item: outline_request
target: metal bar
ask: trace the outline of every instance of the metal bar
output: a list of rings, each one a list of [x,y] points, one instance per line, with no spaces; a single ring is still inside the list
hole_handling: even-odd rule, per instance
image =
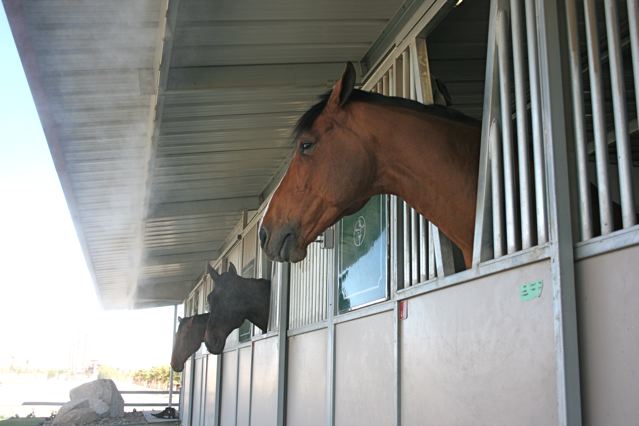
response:
[[[517,134],[518,160],[519,184],[521,240],[522,250],[532,246],[531,223],[532,213],[530,199],[530,164],[528,150],[528,127],[525,86],[526,70],[524,66],[521,6],[521,0],[510,0],[512,36],[512,43],[515,90]]]
[[[434,239],[433,235],[435,231],[433,223],[428,222],[428,279],[434,279],[436,276],[435,260]]]
[[[567,87],[564,83],[565,75],[561,72],[568,69],[562,43],[560,22],[566,21],[556,16],[563,11],[555,0],[537,0],[536,5],[539,40],[539,48],[544,142],[546,157],[546,170],[549,188],[549,229],[551,237],[551,262],[556,378],[558,421],[559,426],[582,425],[576,298],[575,292],[574,251],[574,243],[572,232],[567,150],[565,123],[564,91]]]
[[[502,168],[499,131],[496,119],[493,118],[490,125],[488,138],[489,142],[491,182],[492,206],[492,212],[493,222],[492,226],[493,234],[493,248],[494,258],[500,257],[504,254],[503,239],[503,225],[502,210],[503,206],[502,195],[502,183],[501,172]]]
[[[404,264],[402,245],[401,230],[403,230],[402,202],[396,195],[390,195],[390,227],[391,249],[391,285],[394,285],[395,289],[399,289],[404,287],[404,273],[402,265]],[[394,61],[390,70],[390,81],[389,94],[396,97],[398,89],[402,90],[400,86],[403,74],[398,74],[398,64],[403,60],[400,58]]]
[[[639,0],[627,0],[630,41],[634,81],[636,109],[636,119],[639,120],[639,23]]]
[[[502,148],[503,152],[504,187],[507,253],[514,253],[517,249],[516,219],[515,188],[514,163],[512,133],[512,118],[510,102],[510,68],[508,52],[510,43],[507,28],[507,13],[504,9],[500,9],[497,13],[497,50],[498,56],[500,99]]]
[[[497,11],[497,1],[492,1],[489,14],[485,77],[484,86],[484,97],[482,117],[481,143],[480,148],[475,221],[475,227],[473,241],[473,266],[477,266],[482,262],[494,257],[492,221],[493,212],[491,192],[492,188],[491,177],[492,179],[491,156],[492,147],[490,137],[492,120],[498,99],[496,95],[497,70],[496,61],[496,44],[495,23]]]
[[[579,204],[580,240],[586,240],[592,238],[591,210],[590,201],[590,184],[587,171],[587,164],[585,120],[582,79],[581,58],[578,35],[577,14],[575,0],[566,0],[567,29],[568,35],[571,84],[572,93],[573,121],[575,136],[578,194]]]
[[[606,144],[605,113],[603,109],[603,93],[601,77],[601,65],[599,47],[599,40],[594,0],[584,0],[584,12],[586,32],[590,83],[593,124],[593,131],[595,142],[595,150],[596,168],[601,230],[602,235],[612,232],[613,226],[611,214],[611,203],[608,179],[608,153]]]
[[[635,224],[636,218],[632,185],[632,155],[629,144],[628,125],[625,100],[625,89],[623,63],[619,39],[619,24],[616,0],[605,0],[605,14],[609,59],[614,119],[615,127],[620,192],[623,228],[627,228]]]
[[[336,274],[334,273],[329,277],[329,281],[327,287],[328,298],[327,321],[327,350],[326,354],[327,358],[326,373],[326,426],[334,426],[335,422],[335,340],[335,323],[334,319],[336,310],[335,303],[337,299],[336,294],[336,284],[335,280]],[[338,270],[338,256],[333,256],[333,262],[334,268]],[[336,226],[341,234],[340,225],[339,221]]]
[[[432,225],[433,235],[433,242],[435,249],[435,261],[438,277],[442,277],[454,274],[454,268],[453,251],[452,242],[434,225]]]
[[[411,276],[410,225],[410,207],[404,200],[402,207],[403,241],[403,259],[404,263],[403,268],[403,277],[404,287],[410,286],[412,282]],[[402,97],[408,99],[410,98],[411,62],[411,58],[407,48],[402,54],[402,60],[403,64],[402,71]]]
[[[419,264],[419,268],[420,274],[417,281],[421,282],[427,280],[428,276],[427,261],[429,253],[428,246],[429,242],[428,237],[428,231],[429,223],[424,217],[420,215],[419,230],[419,245],[420,249]]]
[[[289,290],[290,264],[277,263],[278,273],[277,275],[279,284],[279,303],[278,322],[281,324],[278,337],[278,376],[277,399],[277,425],[282,426],[286,425],[286,410],[288,355],[288,341],[286,324],[288,324],[289,302],[288,304]]]
[[[419,281],[419,273],[420,275],[419,266],[420,251],[419,238],[419,227],[420,217],[419,213],[415,209],[411,209],[411,254],[412,252],[411,272],[412,284],[417,284]]]
[[[530,86],[531,110],[531,123],[533,143],[533,169],[535,185],[535,198],[537,229],[537,243],[542,244],[548,242],[547,229],[546,188],[544,169],[544,160],[539,92],[539,75],[537,41],[537,35],[536,31],[534,1],[525,1],[528,61]]]
[[[215,355],[216,363],[216,381],[215,385],[216,391],[214,405],[214,426],[220,426],[221,416],[222,390],[222,373],[223,375],[222,366],[222,355]]]
[[[169,396],[168,407],[172,407],[173,388],[173,384],[174,374],[173,370],[171,367],[169,378]],[[172,343],[171,347],[173,348],[175,344],[176,325],[177,321],[177,304],[175,304],[174,307],[173,323],[172,330]]]

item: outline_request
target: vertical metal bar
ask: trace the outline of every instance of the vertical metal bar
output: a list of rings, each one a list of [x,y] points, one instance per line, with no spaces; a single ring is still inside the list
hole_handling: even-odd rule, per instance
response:
[[[566,22],[557,16],[563,11],[555,0],[537,0],[536,5],[539,40],[540,67],[544,139],[546,158],[546,172],[548,177],[550,222],[549,227],[551,238],[551,263],[556,374],[558,424],[562,426],[582,424],[581,412],[580,379],[578,347],[577,313],[576,306],[572,228],[571,220],[567,153],[565,124],[564,91],[566,87],[562,71],[566,70],[564,46],[559,22]]]
[[[172,407],[173,387],[174,373],[171,367],[169,378],[169,396],[168,407]],[[171,347],[173,348],[175,344],[176,325],[177,321],[177,304],[174,304],[173,326],[172,329],[172,343]]]
[[[250,347],[251,354],[250,355],[249,381],[249,387],[248,410],[248,425],[251,426],[252,408],[253,384],[253,380],[254,354],[255,350],[254,346],[254,342],[251,342]]]
[[[629,144],[628,125],[625,98],[625,89],[623,65],[619,37],[619,24],[616,0],[605,0],[605,14],[609,60],[616,141],[619,181],[623,227],[627,228],[635,224],[636,218],[632,185],[632,174],[631,153]]]
[[[629,28],[632,61],[635,93],[636,116],[639,120],[639,23],[638,25],[639,17],[639,0],[627,0]]]
[[[384,95],[388,95],[388,90],[389,84],[388,73],[385,73],[382,79],[382,92],[380,92]]]
[[[428,242],[429,244],[428,235],[428,231],[429,223],[424,217],[420,215],[419,226],[419,246],[420,250],[419,257],[419,268],[420,274],[418,278],[420,282],[428,280],[427,258],[428,254]]]
[[[438,277],[443,277],[454,273],[453,249],[452,244],[448,238],[434,225],[432,225],[433,233],[433,241],[435,249],[435,261]]]
[[[526,70],[524,66],[521,6],[521,0],[510,0],[512,36],[512,43],[514,74],[516,107],[517,133],[519,189],[521,221],[521,240],[522,250],[532,246],[531,223],[532,214],[530,200],[530,166],[528,150],[528,127],[525,86]]]
[[[418,214],[411,206],[409,215],[410,225],[410,251],[411,255],[410,272],[410,284],[413,285],[418,282],[418,271],[417,269],[419,260],[418,253],[418,231],[416,228],[418,221]],[[420,94],[421,94],[420,76],[418,66],[418,58],[415,39],[409,45],[410,65],[410,99],[417,100],[418,85]]]
[[[539,245],[548,242],[547,229],[546,186],[544,168],[544,160],[539,92],[539,73],[538,60],[537,37],[535,18],[534,1],[525,1],[528,61],[530,85],[531,113],[531,123],[533,143],[533,169],[535,185],[535,196],[537,231],[537,241]]]
[[[337,299],[336,294],[337,283],[335,281],[336,274],[334,273],[329,277],[328,288],[327,331],[327,343],[326,392],[326,412],[325,414],[327,426],[334,426],[335,422],[334,410],[335,402],[335,326],[334,317],[336,310],[335,303]],[[338,270],[338,257],[336,254],[332,260],[333,267]],[[338,233],[341,233],[339,222],[336,226]],[[335,253],[339,250],[334,250]]]
[[[573,113],[573,122],[575,133],[576,156],[580,228],[581,240],[586,240],[592,238],[590,195],[590,185],[587,170],[586,134],[585,129],[585,117],[583,95],[581,57],[578,37],[577,14],[575,0],[566,0],[567,27],[569,48]]]
[[[222,382],[223,367],[222,362],[222,355],[214,355],[216,360],[216,381],[215,385],[216,391],[214,405],[214,413],[213,411],[214,419],[214,426],[219,426],[221,421],[221,415]],[[208,356],[213,356],[212,354]]]
[[[286,263],[277,263],[278,272],[277,276],[279,285],[279,302],[278,321],[281,325],[279,329],[278,340],[278,377],[277,400],[277,425],[282,426],[286,425],[286,412],[288,353],[288,339],[287,335],[288,327],[285,326],[288,324],[289,302],[288,304],[289,290],[290,264]]]
[[[490,131],[497,100],[496,91],[497,80],[495,23],[498,3],[492,0],[490,7],[487,44],[486,65],[484,88],[484,97],[482,117],[481,143],[480,148],[475,221],[475,227],[473,241],[473,257],[472,261],[473,267],[486,260],[493,258],[492,204],[491,183],[491,148]]]
[[[515,192],[514,164],[512,134],[512,125],[510,99],[510,69],[508,52],[510,43],[507,28],[507,18],[505,10],[499,9],[497,16],[497,46],[500,88],[501,133],[503,156],[506,232],[507,252],[512,253],[517,250],[516,217]]]
[[[396,195],[390,195],[390,227],[391,249],[391,285],[394,285],[396,290],[403,288],[404,284],[402,238],[401,238],[403,227],[402,208],[401,201]],[[396,96],[402,76],[398,71],[398,64],[402,59],[394,61],[390,71],[390,79],[389,96]]]
[[[608,179],[608,151],[606,141],[605,114],[603,107],[603,93],[601,77],[601,67],[599,47],[599,40],[594,0],[584,0],[584,12],[585,20],[589,69],[593,123],[593,130],[595,142],[595,151],[599,205],[601,231],[602,235],[609,233],[613,230],[613,223],[611,215],[611,203]]]
[[[420,216],[416,210],[411,209],[411,253],[412,253],[411,272],[412,284],[417,284],[419,281],[419,259],[420,255],[419,236],[419,228]]]
[[[402,207],[403,241],[403,261],[404,259],[403,271],[404,287],[410,286],[412,282],[411,275],[411,265],[410,212],[410,207],[404,200]],[[402,72],[402,97],[409,99],[410,97],[411,65],[411,58],[407,49],[402,54],[403,67]]]
[[[434,226],[431,222],[428,222],[428,279],[432,279],[436,278],[435,258],[434,239],[434,234],[436,230]]]
[[[496,119],[492,119],[488,136],[489,140],[489,144],[491,175],[492,210],[493,222],[492,226],[493,234],[493,245],[494,259],[504,255],[503,239],[503,225],[502,210],[503,206],[502,197],[502,180],[501,173],[502,167],[499,130]]]

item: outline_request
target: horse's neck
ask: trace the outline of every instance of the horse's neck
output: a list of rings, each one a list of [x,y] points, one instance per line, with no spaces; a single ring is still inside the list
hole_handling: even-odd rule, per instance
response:
[[[200,343],[204,341],[204,336],[209,315],[210,314],[200,314],[195,316],[194,321],[194,333],[198,335],[200,338]]]
[[[383,192],[397,194],[435,224],[454,242],[461,248],[468,266],[472,252],[477,182],[480,128],[467,124],[462,124],[415,111],[389,107],[379,107],[377,111],[382,113],[375,122],[379,131],[376,139],[379,144],[377,160],[379,179]]]
[[[259,280],[248,280],[244,290],[248,297],[248,303],[246,307],[247,311],[247,318],[254,324],[261,328],[267,327],[268,321],[270,300],[270,285],[263,281]]]

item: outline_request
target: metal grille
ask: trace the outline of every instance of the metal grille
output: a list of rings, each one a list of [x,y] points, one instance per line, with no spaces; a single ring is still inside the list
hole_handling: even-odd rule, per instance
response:
[[[495,0],[491,4],[484,103],[477,214],[473,260],[474,264],[544,243],[548,240],[547,227],[546,187],[544,176],[544,159],[540,113],[539,80],[534,2],[525,2],[525,12],[520,1]]]
[[[639,104],[639,34],[638,23],[639,9],[637,0],[620,1],[606,0],[602,2],[566,0],[566,12],[571,82],[571,100],[573,116],[576,180],[574,211],[578,212],[579,242],[636,224],[636,206],[635,201],[638,197],[639,183],[633,180],[633,165],[636,180],[639,163],[639,140],[637,121],[637,108]]]
[[[308,255],[303,261],[291,265],[290,275],[289,314],[289,329],[294,329],[325,320],[327,315],[327,286],[331,281],[334,271],[334,249],[324,249],[321,243],[312,243],[308,248]]]

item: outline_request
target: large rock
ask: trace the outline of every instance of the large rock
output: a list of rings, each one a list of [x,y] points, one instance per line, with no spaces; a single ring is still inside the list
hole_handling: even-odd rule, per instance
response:
[[[90,407],[101,416],[120,417],[124,415],[124,401],[114,382],[109,379],[101,379],[83,384],[71,390],[70,395],[71,401],[75,401],[88,400]],[[104,407],[108,407],[108,410]]]
[[[61,425],[68,426],[83,425],[94,422],[98,419],[98,416],[92,408],[88,407],[78,407],[67,411],[62,414],[57,414],[53,421],[53,425]]]
[[[75,409],[88,408],[90,408],[90,405],[88,399],[83,399],[81,400],[77,400],[73,401],[73,400],[66,403],[58,410],[57,415],[58,416],[64,415],[66,413]]]

